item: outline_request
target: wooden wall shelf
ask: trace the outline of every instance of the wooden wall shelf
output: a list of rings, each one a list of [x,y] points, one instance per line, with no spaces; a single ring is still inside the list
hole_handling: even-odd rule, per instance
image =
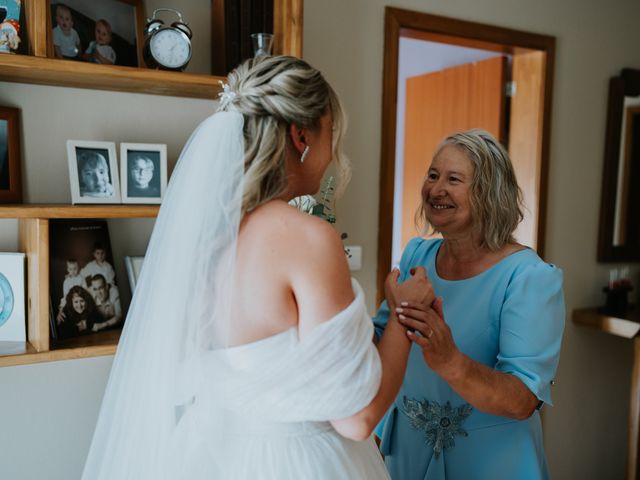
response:
[[[156,205],[83,205],[79,206],[55,204],[0,205],[0,218],[17,218],[19,225],[19,251],[26,253],[27,261],[26,269],[27,323],[27,342],[0,342],[0,367],[89,357],[114,354],[119,337],[120,331],[103,332],[62,341],[55,341],[50,337],[49,304],[49,222],[53,219],[108,218],[155,218],[160,208]]]
[[[98,64],[53,58],[53,47],[49,38],[51,26],[49,4],[48,0],[24,0],[23,4],[25,9],[29,50],[29,55],[5,54],[0,53],[0,81],[4,81],[81,88],[208,99],[215,100],[221,90],[220,81],[225,81],[224,77],[140,68]],[[303,0],[274,0],[274,30],[275,38],[274,53],[302,57]],[[136,19],[142,24],[144,19]]]
[[[221,89],[219,81],[226,80],[222,77],[128,67],[96,64],[65,60],[23,55],[0,54],[0,80],[15,82],[129,92],[210,99],[217,99]]]
[[[580,325],[590,327],[606,333],[626,338],[634,338],[640,331],[640,310],[637,308],[629,310],[628,314],[622,316],[618,316],[604,313],[595,307],[590,308],[577,309],[573,311],[573,322]]]
[[[26,253],[27,303],[27,342],[0,342],[0,367],[113,354],[119,338],[119,332],[105,332],[77,338],[74,342],[56,343],[50,339],[49,314],[49,223],[51,219],[78,218],[155,218],[159,210],[159,206],[119,205],[86,205],[78,206],[51,204],[35,205],[0,205],[0,219],[18,219],[19,233],[19,251]],[[51,27],[49,2],[45,0],[22,0],[25,11],[27,37],[23,39],[28,47],[28,55],[0,54],[0,81],[139,93],[217,100],[222,77],[79,62],[53,58],[52,45],[49,38]],[[274,53],[302,57],[303,0],[274,0]]]
[[[158,216],[159,206],[155,205],[77,205],[55,204],[17,204],[15,205],[4,205],[0,206],[0,218],[45,218],[52,219],[75,218],[151,218]]]
[[[626,480],[636,480],[640,478],[640,334],[640,311],[638,306],[631,308],[623,315],[617,316],[604,313],[597,308],[587,308],[574,310],[572,315],[574,323],[592,328],[611,335],[632,339],[634,344],[634,353],[633,364],[630,379],[631,386],[630,393],[630,410],[628,424],[628,438],[627,451]]]

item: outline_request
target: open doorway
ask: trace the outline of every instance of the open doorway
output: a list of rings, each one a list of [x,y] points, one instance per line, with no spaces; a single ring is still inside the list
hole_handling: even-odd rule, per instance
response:
[[[419,206],[421,183],[435,149],[442,139],[450,133],[471,128],[483,128],[493,134],[509,150],[524,198],[526,208],[525,219],[515,233],[517,241],[536,249],[542,257],[544,245],[544,223],[546,203],[546,181],[549,143],[551,94],[555,40],[551,37],[387,7],[385,18],[385,46],[378,252],[378,302],[382,299],[384,278],[392,265],[398,263],[403,249],[409,239],[420,234],[414,227],[414,214]]]

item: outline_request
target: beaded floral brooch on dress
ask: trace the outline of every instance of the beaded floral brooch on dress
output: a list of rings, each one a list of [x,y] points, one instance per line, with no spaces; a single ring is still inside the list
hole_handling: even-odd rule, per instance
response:
[[[455,408],[447,401],[443,406],[434,401],[424,400],[414,400],[403,397],[403,413],[409,418],[410,424],[414,429],[425,431],[426,443],[432,447],[436,458],[438,458],[443,449],[447,449],[455,446],[455,435],[468,436],[467,432],[462,427],[463,422],[471,414],[473,407],[467,403]]]

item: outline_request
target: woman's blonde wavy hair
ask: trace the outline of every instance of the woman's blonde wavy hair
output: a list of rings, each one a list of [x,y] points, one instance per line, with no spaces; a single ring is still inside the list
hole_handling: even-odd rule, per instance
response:
[[[513,233],[523,218],[524,207],[521,190],[518,185],[512,163],[506,150],[490,133],[480,129],[473,129],[447,136],[437,148],[433,157],[437,156],[444,147],[451,145],[461,148],[471,162],[474,169],[470,197],[471,214],[475,231],[481,241],[481,245],[493,251],[497,250],[506,244],[515,241]],[[416,223],[422,227],[423,233],[438,231],[429,224],[423,199],[422,203],[416,214]]]
[[[243,114],[245,147],[244,170],[244,187],[242,209],[242,216],[259,206],[283,194],[287,186],[285,167],[286,146],[289,141],[289,126],[294,125],[304,128],[319,128],[320,120],[325,113],[331,112],[333,119],[333,132],[332,149],[337,168],[340,188],[344,188],[349,179],[350,170],[348,161],[341,152],[341,143],[346,127],[346,118],[337,95],[319,71],[300,59],[287,56],[262,56],[246,61],[228,75],[229,96],[222,109],[237,111]]]

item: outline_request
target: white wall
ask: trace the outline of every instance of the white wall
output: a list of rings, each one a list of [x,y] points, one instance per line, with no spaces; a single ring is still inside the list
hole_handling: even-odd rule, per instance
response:
[[[608,80],[623,67],[640,68],[640,30],[637,26],[640,4],[637,0],[615,0],[605,3],[598,0],[518,0],[315,0],[305,2],[305,58],[323,71],[342,97],[351,118],[346,147],[354,166],[353,179],[337,215],[343,229],[348,231],[350,243],[363,245],[364,268],[359,276],[371,303],[375,289],[383,52],[384,5],[389,5],[473,21],[557,36],[557,46],[552,121],[546,249],[546,258],[564,269],[568,318],[556,388],[553,392],[555,407],[546,409],[545,427],[546,447],[553,479],[588,480],[623,478],[625,457],[631,348],[630,342],[574,326],[570,321],[570,313],[574,308],[600,304],[604,299],[600,289],[606,282],[608,266],[596,263],[596,251]],[[638,286],[637,266],[634,280]]]
[[[167,144],[169,166],[171,171],[183,145],[196,125],[216,109],[213,101],[8,83],[0,83],[0,105],[21,107],[21,117],[25,203],[71,203],[65,140],[77,139]],[[111,356],[0,369],[0,480],[29,480],[37,478],[51,480],[73,480],[79,477],[86,454],[112,360]],[[126,276],[122,260],[124,254],[142,255],[153,223],[147,219],[109,221],[115,261],[119,283],[125,283]],[[0,251],[15,251],[17,247],[17,221],[3,219],[0,223]],[[128,292],[124,288],[120,290],[125,300]]]
[[[364,269],[356,275],[365,288],[372,311],[375,288],[384,11],[385,4],[557,36],[557,48],[553,110],[547,234],[547,258],[564,269],[568,313],[574,308],[601,303],[607,267],[595,262],[608,78],[624,67],[640,68],[640,31],[637,27],[640,5],[636,0],[564,0],[447,0],[306,0],[305,5],[305,58],[323,71],[341,95],[351,119],[346,149],[354,164],[354,179],[337,212],[340,230],[349,233],[349,243],[363,245]],[[70,137],[169,144],[169,158],[172,163],[191,129],[212,110],[212,102],[121,93],[0,83],[0,104],[22,108],[27,202],[66,202],[70,200],[64,141]],[[40,478],[74,480],[81,468],[111,360],[107,357],[0,369],[0,478],[15,480]],[[573,326],[568,321],[554,399],[556,406],[547,410],[545,421],[546,448],[554,480],[623,478],[629,367],[632,353],[629,342]],[[0,249],[15,245],[15,224],[0,223]]]

